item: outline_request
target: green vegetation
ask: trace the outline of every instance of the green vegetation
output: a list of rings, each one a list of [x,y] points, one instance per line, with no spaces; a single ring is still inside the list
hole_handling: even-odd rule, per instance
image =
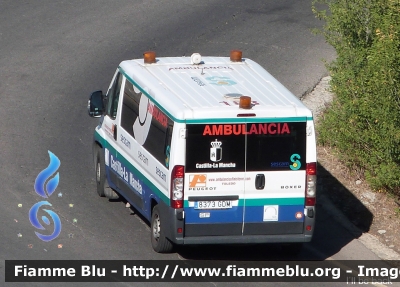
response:
[[[397,217],[400,217],[400,208],[395,208],[395,213]]]
[[[319,127],[319,139],[321,144],[336,147],[342,158],[352,169],[361,170],[372,188],[400,195],[400,41],[400,0],[314,0],[313,5],[313,12],[319,18],[326,21],[322,32],[328,42],[336,49],[337,59],[327,66],[332,77],[331,86],[332,90],[336,96],[331,108],[324,114]]]

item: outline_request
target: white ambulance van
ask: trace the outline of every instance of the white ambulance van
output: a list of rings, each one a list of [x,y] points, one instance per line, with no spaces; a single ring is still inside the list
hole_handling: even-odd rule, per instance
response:
[[[145,52],[143,59],[126,60],[119,64],[105,97],[101,91],[92,93],[88,103],[89,116],[100,117],[100,124],[95,128],[93,150],[98,194],[112,199],[122,196],[151,223],[151,245],[156,252],[170,252],[174,245],[207,244],[290,243],[297,246],[312,239],[315,222],[316,170],[316,147],[313,117],[310,110],[262,67],[250,59],[242,58],[242,51],[232,50],[229,57],[204,57],[196,53],[189,57],[156,57],[155,52]]]

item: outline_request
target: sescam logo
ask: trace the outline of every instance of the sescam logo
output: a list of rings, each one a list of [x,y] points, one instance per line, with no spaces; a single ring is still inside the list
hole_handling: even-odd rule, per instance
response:
[[[288,162],[271,162],[271,167],[280,168],[285,168],[286,166],[286,168],[291,164]]]
[[[207,175],[205,174],[195,174],[193,175],[189,175],[189,190],[194,190],[192,191],[199,190],[216,190],[216,187],[207,187]]]
[[[228,77],[214,76],[210,77],[207,77],[206,80],[211,84],[219,86],[231,86],[237,84],[237,83]]]
[[[293,164],[289,166],[291,170],[296,170],[300,169],[301,166],[301,162],[298,160],[301,159],[300,155],[298,154],[293,154],[290,158],[290,159]]]

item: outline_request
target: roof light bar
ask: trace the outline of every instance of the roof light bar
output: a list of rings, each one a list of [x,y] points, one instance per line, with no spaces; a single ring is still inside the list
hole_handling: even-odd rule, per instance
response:
[[[230,60],[233,62],[242,62],[242,51],[240,50],[231,50],[230,55]]]
[[[251,109],[252,105],[251,107],[251,97],[247,96],[241,96],[239,102],[239,108],[244,109]]]
[[[145,64],[149,64],[156,63],[156,53],[153,51],[147,51],[143,53],[144,61]]]

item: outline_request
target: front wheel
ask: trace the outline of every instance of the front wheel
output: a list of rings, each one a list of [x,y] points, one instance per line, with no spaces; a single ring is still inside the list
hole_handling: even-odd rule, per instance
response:
[[[173,249],[173,244],[165,237],[165,233],[164,228],[165,228],[165,224],[163,220],[160,215],[160,211],[158,205],[156,205],[153,209],[152,213],[151,226],[151,240],[152,246],[155,251],[159,253],[168,253],[172,251]]]
[[[109,186],[106,178],[105,169],[105,158],[104,151],[99,147],[97,147],[95,166],[96,174],[96,178],[97,192],[100,197],[104,197],[105,196],[109,199],[118,199],[119,197],[118,193],[117,193],[110,187]]]
[[[103,151],[100,147],[96,147],[95,167],[96,176],[96,180],[97,192],[100,197],[104,197],[105,196],[104,189],[104,185],[106,180],[105,169],[104,155]]]

